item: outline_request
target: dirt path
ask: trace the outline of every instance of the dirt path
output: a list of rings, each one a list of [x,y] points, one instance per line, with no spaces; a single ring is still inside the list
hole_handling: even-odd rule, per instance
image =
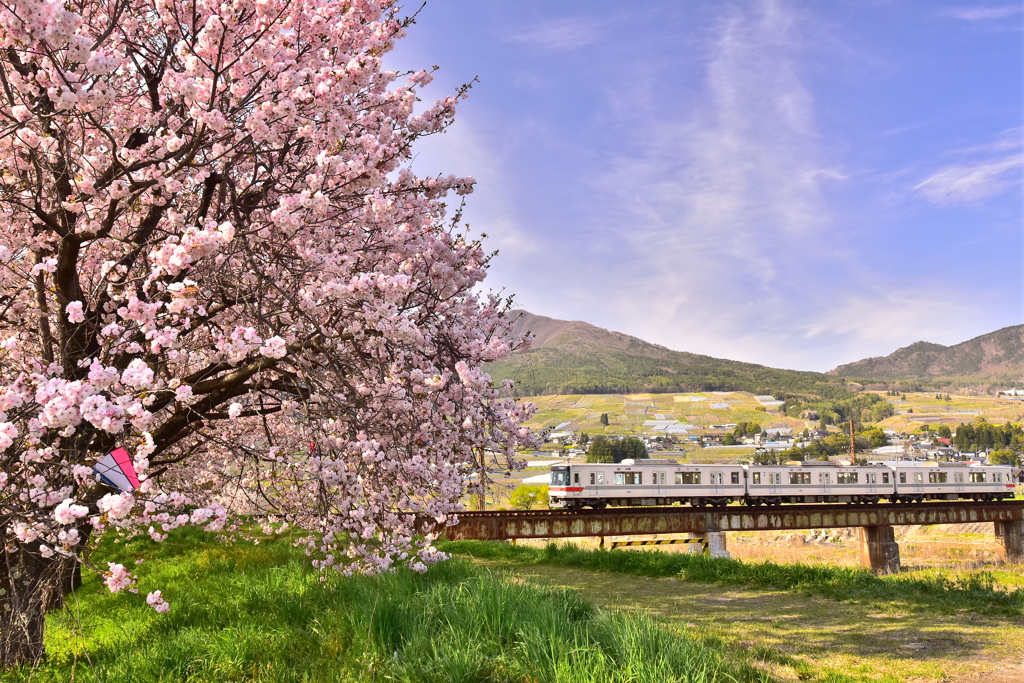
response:
[[[907,605],[891,604],[885,606],[848,603],[778,591],[765,591],[686,582],[672,578],[651,578],[567,568],[519,565],[488,561],[478,563],[532,582],[575,588],[596,605],[615,609],[641,610],[664,622],[699,629],[707,637],[720,638],[742,656],[760,663],[781,680],[840,681],[906,681],[910,683],[1024,683],[1024,622],[967,613],[949,615],[918,611]]]

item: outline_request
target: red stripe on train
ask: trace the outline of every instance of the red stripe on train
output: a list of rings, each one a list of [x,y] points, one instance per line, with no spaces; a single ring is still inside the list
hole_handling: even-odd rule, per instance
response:
[[[549,492],[580,492],[584,491],[584,487],[549,487]]]

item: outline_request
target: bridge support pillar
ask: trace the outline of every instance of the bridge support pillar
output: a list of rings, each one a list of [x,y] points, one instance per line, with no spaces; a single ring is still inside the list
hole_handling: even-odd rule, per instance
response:
[[[727,549],[726,532],[716,531],[718,532],[696,533],[688,533],[687,537],[693,539],[703,539],[707,541],[708,553],[710,557],[730,558],[731,556]],[[703,547],[699,544],[690,544],[688,552],[692,554],[699,554],[703,552]]]
[[[893,526],[872,526],[870,527],[860,527],[860,560],[861,566],[869,568],[875,573],[881,574],[898,573],[900,569],[900,557],[898,544],[895,539]]]
[[[997,543],[1000,547],[1000,554],[1006,562],[1016,563],[1024,561],[1024,521],[1010,521],[1006,522],[994,522]]]

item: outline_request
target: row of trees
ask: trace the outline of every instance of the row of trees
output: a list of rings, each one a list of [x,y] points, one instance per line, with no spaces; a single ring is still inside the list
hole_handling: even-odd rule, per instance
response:
[[[995,425],[979,419],[976,424],[965,423],[958,426],[951,441],[959,451],[997,450],[1007,448],[1016,451],[1024,451],[1024,432],[1020,424],[1006,423],[999,425]]]
[[[760,434],[762,433],[762,427],[760,424],[752,422],[740,422],[733,428],[733,435],[737,438],[741,438],[745,436]]]
[[[648,457],[648,452],[646,447],[640,439],[633,437],[620,438],[597,436],[591,440],[587,453],[586,462],[591,463],[618,463],[625,459],[643,459]]]
[[[796,396],[786,397],[781,411],[789,417],[800,417],[806,414],[817,414],[821,428],[846,422],[852,420],[857,423],[866,423],[879,422],[895,414],[894,406],[876,394],[866,393],[837,398],[826,398],[811,400]]]

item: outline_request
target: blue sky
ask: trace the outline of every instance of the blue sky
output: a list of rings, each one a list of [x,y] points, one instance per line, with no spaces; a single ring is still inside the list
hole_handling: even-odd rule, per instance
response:
[[[514,294],[519,305],[537,314],[590,322],[676,349],[788,368],[823,370],[923,340],[951,344],[1024,320],[1022,212],[1022,3],[841,0],[673,1],[669,2],[480,0],[432,0],[386,63],[392,68],[442,67],[427,94],[437,98],[476,76],[479,80],[449,131],[424,142],[413,165],[416,172],[473,175],[479,183],[468,204],[467,220],[498,252],[487,285]]]

